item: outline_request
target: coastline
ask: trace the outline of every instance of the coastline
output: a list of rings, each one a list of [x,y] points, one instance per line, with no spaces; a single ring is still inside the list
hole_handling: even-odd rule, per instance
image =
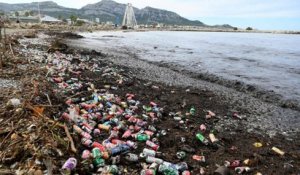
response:
[[[124,66],[130,69],[136,70],[135,77],[149,81],[157,82],[172,86],[177,86],[185,88],[192,88],[202,90],[210,90],[222,99],[222,103],[226,104],[231,107],[231,111],[244,111],[248,119],[244,123],[246,129],[252,132],[265,133],[270,136],[280,133],[287,135],[293,135],[298,134],[300,122],[299,116],[300,114],[298,105],[281,99],[275,93],[260,89],[253,86],[225,80],[218,77],[207,74],[202,74],[181,70],[175,66],[168,63],[153,62],[141,59],[136,53],[134,49],[128,48],[96,49],[96,46],[91,48],[112,56],[109,60],[120,66]],[[89,49],[89,45],[85,45],[81,44],[80,40],[67,40],[66,43],[68,43],[71,47]]]
[[[195,153],[188,153],[188,157],[185,160],[193,174],[197,174],[202,166],[206,172],[211,173],[216,169],[215,164],[222,164],[225,160],[248,159],[254,160],[249,166],[253,167],[253,172],[261,172],[264,174],[293,174],[298,172],[300,157],[298,150],[300,144],[299,139],[299,131],[293,131],[294,135],[290,138],[279,130],[275,134],[272,130],[275,124],[271,122],[265,129],[257,128],[257,125],[266,125],[266,121],[272,119],[272,115],[262,118],[259,122],[254,116],[259,114],[264,110],[277,111],[276,107],[257,101],[250,97],[239,92],[207,82],[191,78],[167,68],[140,60],[135,54],[130,52],[122,53],[106,53],[100,49],[98,52],[70,47],[59,52],[68,53],[73,57],[77,54],[88,56],[87,64],[98,63],[101,65],[100,73],[89,70],[84,70],[78,78],[86,83],[91,82],[99,89],[103,88],[107,85],[118,88],[109,90],[123,98],[128,93],[134,93],[139,100],[144,104],[154,101],[164,108],[163,116],[156,124],[157,128],[167,130],[167,136],[160,141],[161,147],[160,151],[165,152],[164,160],[172,162],[180,162],[176,158],[176,152],[181,149],[185,144],[195,149]],[[226,147],[215,150],[204,146],[195,139],[195,134],[199,129],[199,125],[205,123],[209,129],[214,130],[216,135]],[[196,109],[196,116],[187,116],[187,127],[181,127],[173,118],[169,116],[169,112],[179,112],[186,113],[193,105]],[[54,163],[57,167],[53,170],[57,173],[63,162],[71,155],[73,155],[80,160],[80,154],[72,154],[68,148],[62,148],[65,153],[62,157],[56,157]],[[32,56],[42,63],[41,57],[36,57],[35,53],[41,53],[50,57],[54,55],[47,52],[47,47],[39,47],[40,43],[34,44],[29,40],[29,46],[33,47],[33,51],[38,48],[39,52],[33,52]],[[102,76],[105,69],[110,69],[116,70],[118,74],[122,75],[124,83],[119,85],[114,78]],[[141,169],[140,165],[127,163],[123,160],[120,165],[126,167],[127,173],[122,174],[138,174]],[[52,99],[54,105],[59,105],[60,109],[53,110],[53,114],[65,109],[64,101],[66,97],[56,95],[57,100]],[[194,154],[204,154],[207,158],[206,163],[199,163],[190,157]],[[286,157],[281,157],[271,151],[271,146],[276,146],[287,152]],[[208,109],[216,113],[216,117],[209,119],[204,119]],[[78,148],[82,147],[78,135],[72,133]],[[288,169],[284,168],[286,161],[293,161],[293,167]],[[87,173],[82,164],[76,170],[77,173]],[[256,142],[262,142],[264,146],[261,148],[255,148],[252,144]],[[232,114],[238,112],[242,119],[234,118]],[[138,154],[145,145],[140,145],[140,149],[132,151]],[[187,141],[184,143],[179,142],[181,137],[185,137]],[[84,97],[90,93],[84,89],[84,94],[79,96]],[[285,111],[278,111],[278,116],[287,112]],[[252,107],[260,109],[253,109],[247,104],[252,102]],[[51,82],[53,87],[57,88],[55,83]],[[56,133],[61,135],[62,131],[58,130]],[[233,145],[237,150],[230,149]],[[272,132],[266,134],[267,129]],[[284,124],[281,129],[286,127]],[[271,138],[266,135],[274,136]],[[294,123],[297,128],[297,123]]]

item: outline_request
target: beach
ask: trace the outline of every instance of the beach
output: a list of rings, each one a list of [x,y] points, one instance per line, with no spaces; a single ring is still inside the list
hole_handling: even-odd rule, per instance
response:
[[[58,174],[65,161],[72,156],[78,160],[78,166],[72,170],[73,173],[84,174],[96,173],[98,168],[90,168],[90,158],[85,163],[81,156],[82,151],[88,148],[81,144],[81,137],[72,128],[72,122],[65,120],[60,116],[71,107],[66,102],[70,97],[85,98],[93,94],[93,89],[97,92],[114,94],[125,102],[129,94],[134,94],[134,100],[139,100],[141,104],[146,105],[153,102],[159,106],[161,114],[155,122],[151,123],[159,132],[163,130],[167,134],[158,137],[159,151],[164,153],[160,158],[167,162],[177,164],[185,161],[191,174],[199,174],[203,171],[207,174],[211,174],[226,161],[240,160],[240,166],[251,168],[250,174],[260,173],[265,174],[299,174],[300,155],[299,150],[299,110],[292,108],[285,108],[275,103],[269,103],[250,94],[209,81],[202,78],[190,76],[189,72],[179,71],[170,65],[143,60],[136,54],[134,50],[120,51],[117,47],[110,50],[103,48],[89,50],[77,39],[70,39],[61,34],[59,40],[57,33],[40,32],[33,38],[24,38],[20,40],[20,44],[15,44],[15,55],[27,59],[19,59],[20,63],[28,65],[25,69],[18,65],[12,74],[10,65],[2,71],[1,77],[19,82],[17,89],[13,84],[9,89],[1,89],[6,91],[9,96],[2,93],[2,108],[1,121],[3,121],[1,139],[1,154],[2,170],[12,174],[18,169],[22,170],[23,174],[29,174],[40,170],[46,173]],[[120,174],[139,174],[143,167],[144,160],[134,163],[126,161],[121,153],[121,160],[117,164]],[[210,133],[214,133],[218,141],[219,146],[212,145],[208,146],[202,143],[194,137],[200,132],[200,124],[205,124],[207,130],[202,133],[207,138]],[[16,109],[5,107],[6,103],[10,98],[19,98],[27,102],[22,106],[25,112],[20,115],[13,115]],[[75,147],[78,152],[74,152],[70,146],[70,138],[65,130],[60,127],[55,127],[61,124],[68,127]],[[81,84],[71,83],[74,89],[62,88],[60,83],[78,79]],[[131,153],[139,154],[146,146],[144,142],[140,142],[137,149],[131,149]],[[192,159],[193,155],[204,155],[207,160],[203,162]],[[102,132],[101,136],[94,139],[101,142],[112,133]],[[185,151],[187,156],[181,160],[176,157],[177,151]],[[284,155],[280,155],[272,150],[273,146],[285,151]],[[57,68],[53,65],[60,63],[66,61],[65,67]],[[141,105],[137,112],[138,116],[149,113],[142,112]],[[37,129],[29,131],[28,128],[34,123]],[[36,111],[41,103],[43,107],[43,112]],[[113,160],[107,159],[105,165],[111,165]],[[49,64],[53,66],[54,74],[48,68]],[[18,122],[21,116],[23,125]],[[195,113],[191,112],[191,108],[195,108]],[[262,143],[261,147],[254,143]],[[12,145],[6,148],[2,145]],[[25,163],[34,160],[35,163]],[[34,76],[35,81],[29,79]],[[37,134],[43,131],[43,135]],[[21,145],[29,145],[25,148]],[[67,68],[64,72],[59,72]],[[248,163],[244,162],[249,159]],[[120,120],[124,120],[121,116]]]

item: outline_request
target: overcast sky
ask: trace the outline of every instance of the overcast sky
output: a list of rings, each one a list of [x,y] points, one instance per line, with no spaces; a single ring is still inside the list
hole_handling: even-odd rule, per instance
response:
[[[120,3],[132,3],[134,7],[143,8],[147,6],[173,11],[184,17],[195,20],[199,20],[207,24],[213,25],[216,24],[228,24],[239,27],[245,27],[249,26],[261,29],[279,29],[300,30],[300,0],[114,0]],[[79,8],[85,5],[98,2],[101,0],[52,0],[61,5],[66,7]],[[34,0],[0,0],[0,2],[19,3],[31,2]]]

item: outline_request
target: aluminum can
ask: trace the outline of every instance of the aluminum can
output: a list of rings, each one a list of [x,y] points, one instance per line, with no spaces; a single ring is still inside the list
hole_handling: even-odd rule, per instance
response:
[[[126,130],[122,136],[122,138],[126,138],[130,137],[132,133],[131,130],[127,129],[129,130]]]
[[[137,155],[135,154],[129,153],[125,155],[125,159],[130,162],[137,162],[139,159]]]
[[[106,150],[106,148],[101,144],[97,142],[93,142],[92,145],[93,148],[99,148],[101,152],[107,151]]]
[[[82,144],[87,147],[91,147],[93,143],[90,139],[82,138],[81,141]]]
[[[91,152],[88,150],[84,150],[81,157],[82,159],[86,159],[90,158]]]
[[[127,142],[126,140],[126,144],[132,148],[136,149],[137,147],[137,143],[136,143],[132,141],[128,140]]]
[[[92,150],[92,154],[94,158],[96,158],[100,157],[101,159],[102,155],[102,154],[99,148],[95,147],[97,148],[93,148]]]
[[[192,159],[200,162],[205,162],[206,161],[205,156],[194,155],[193,154]]]
[[[76,159],[72,157],[73,158],[70,158],[66,161],[62,167],[62,170],[65,170],[70,172],[71,171],[75,169],[77,164],[77,160]]]
[[[159,149],[159,145],[158,145],[151,141],[147,140],[146,143],[146,145],[150,147],[154,150],[157,151]]]
[[[149,163],[153,163],[162,164],[164,161],[162,159],[153,157],[152,156],[148,156],[146,159],[146,162]]]
[[[124,153],[128,152],[130,149],[131,148],[127,145],[125,144],[121,144],[119,145],[118,145],[110,150],[112,156],[114,156]]]
[[[145,148],[144,147],[143,152],[144,156],[150,156],[155,157],[156,153],[156,151]]]

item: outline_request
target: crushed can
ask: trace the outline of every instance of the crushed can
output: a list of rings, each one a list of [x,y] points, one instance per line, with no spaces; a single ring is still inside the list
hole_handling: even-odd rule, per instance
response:
[[[185,171],[184,172],[183,170],[182,175],[191,175],[191,172],[187,170]]]
[[[251,170],[251,168],[249,167],[237,167],[236,166],[235,171],[237,174],[242,174],[248,172],[252,171]]]
[[[142,154],[145,156],[143,157],[150,156],[155,157],[156,153],[156,151],[145,148],[144,147]]]
[[[150,136],[150,137],[154,135],[154,132],[147,130],[145,130],[144,133],[149,136]]]
[[[239,160],[236,160],[232,161],[225,161],[224,165],[229,168],[232,168],[233,169],[240,166],[241,165],[241,161]]]
[[[182,151],[180,151],[176,153],[176,157],[179,159],[184,159],[186,156],[186,152]]]
[[[82,144],[87,147],[91,147],[93,143],[93,141],[89,139],[83,138],[82,137],[81,142]]]
[[[201,133],[198,133],[197,132],[196,137],[199,141],[205,145],[208,145],[209,143],[209,142]]]
[[[156,175],[156,171],[152,169],[145,169],[141,171],[140,175]]]
[[[132,141],[128,140],[127,142],[126,140],[126,144],[132,148],[135,149],[137,149],[137,143],[136,143]]]
[[[142,141],[142,142],[146,141],[150,139],[150,136],[149,136],[145,134],[137,134],[135,137],[137,141]]]
[[[95,147],[97,148],[93,148],[92,150],[92,154],[93,158],[97,158],[100,157],[101,159],[102,155],[102,154],[99,148]]]
[[[188,170],[188,166],[186,162],[181,162],[176,164],[176,169],[181,172],[187,170]]]
[[[130,149],[130,147],[126,144],[122,144],[118,145],[110,150],[112,156],[114,156],[124,153],[128,152]]]
[[[194,155],[193,154],[192,159],[197,161],[200,162],[205,162],[206,161],[205,156]]]
[[[200,126],[200,130],[203,132],[205,132],[207,128],[206,129],[206,125],[202,124]]]
[[[162,159],[153,157],[152,156],[148,156],[146,159],[146,162],[149,163],[153,163],[162,164],[164,161]]]
[[[99,157],[98,157],[94,159],[93,162],[94,166],[97,167],[103,167],[105,164],[105,160]]]
[[[88,150],[84,150],[82,153],[82,154],[81,158],[84,159],[89,159],[91,155],[91,152]]]
[[[113,174],[114,175],[119,173],[118,167],[115,165],[108,165],[110,166],[105,166],[104,169],[105,174],[106,173]]]
[[[101,152],[107,151],[106,150],[106,148],[101,144],[95,141],[95,142],[92,143],[92,147],[95,148],[99,148]]]
[[[122,138],[126,138],[130,137],[132,133],[131,130],[127,129],[129,130],[126,130],[122,136]]]
[[[101,131],[102,130],[109,131],[111,127],[110,125],[99,124],[98,127]]]
[[[171,167],[169,167],[165,165],[160,165],[158,169],[158,172],[163,173],[161,174],[179,175],[179,174],[178,170],[175,169]]]
[[[146,143],[146,145],[150,147],[155,151],[157,151],[159,149],[159,145],[158,145],[151,141],[147,140]]]
[[[92,136],[88,133],[83,131],[83,132],[80,133],[80,135],[84,138],[88,139],[92,139]]]
[[[77,165],[77,161],[76,159],[72,157],[73,158],[70,158],[66,161],[62,167],[62,172],[65,174],[70,174],[72,170],[73,170],[75,169]]]
[[[128,153],[125,155],[125,159],[130,162],[137,162],[139,159],[137,155],[132,153]]]

